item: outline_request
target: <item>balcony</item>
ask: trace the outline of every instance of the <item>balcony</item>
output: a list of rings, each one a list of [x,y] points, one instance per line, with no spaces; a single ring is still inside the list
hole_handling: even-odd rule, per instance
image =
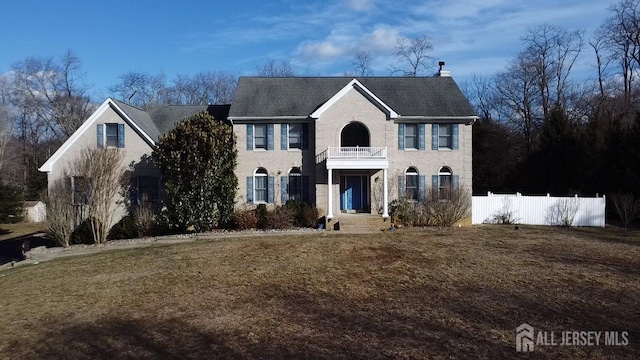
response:
[[[325,153],[326,154],[327,168],[336,169],[388,169],[387,148],[385,147],[329,147]]]

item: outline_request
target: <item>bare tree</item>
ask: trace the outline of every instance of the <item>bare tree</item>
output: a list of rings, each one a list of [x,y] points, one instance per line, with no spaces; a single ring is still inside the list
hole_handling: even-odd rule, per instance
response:
[[[256,75],[266,77],[290,77],[297,76],[289,60],[278,60],[269,58],[263,64],[256,66]]]
[[[486,119],[499,120],[500,114],[497,110],[498,100],[497,102],[498,95],[496,89],[496,78],[492,76],[483,76],[485,75],[474,74],[470,82],[463,84],[463,91],[474,107],[481,118]]]
[[[426,36],[427,35],[415,38],[409,40],[405,38],[399,38],[392,54],[396,57],[400,67],[392,66],[392,73],[401,73],[403,76],[416,77],[422,74],[433,67],[434,63],[434,58],[430,56],[431,51],[433,51],[433,45],[430,37]]]
[[[355,53],[355,54],[351,62],[355,72],[355,76],[363,77],[372,75],[371,64],[372,59],[370,53],[365,51],[359,51]]]
[[[599,61],[599,72],[603,72],[604,66],[614,62],[619,64],[619,71],[623,81],[623,94],[628,104],[632,104],[632,97],[635,90],[634,88],[640,67],[640,0],[623,0],[610,7],[611,16],[602,24],[595,36],[594,42],[597,46],[592,46],[596,50]]]
[[[624,228],[625,235],[627,235],[629,225],[640,216],[640,199],[636,199],[633,194],[627,193],[623,194],[613,194],[611,198],[623,224]]]
[[[7,107],[0,103],[0,173],[2,173],[5,161],[5,150],[12,136],[12,128],[13,130],[11,115]]]
[[[87,95],[87,87],[81,84],[82,77],[80,60],[69,50],[62,57],[59,63],[52,58],[36,58],[32,57],[17,63],[13,67],[13,89],[12,102],[14,106],[35,115],[37,121],[45,125],[55,139],[64,141],[80,126],[93,111],[94,107]]]
[[[118,82],[108,87],[108,91],[112,93],[114,97],[133,106],[143,109],[147,109],[159,105],[167,104],[170,102],[169,97],[169,90],[166,81],[166,76],[162,73],[153,75],[143,72],[130,71],[122,75],[118,78]]]
[[[537,88],[537,82],[535,64],[525,55],[521,53],[509,65],[506,71],[501,72],[496,75],[496,83],[497,97],[499,101],[499,110],[508,124],[523,135],[526,143],[526,147],[528,152],[532,151],[537,132],[542,123],[542,115],[539,111],[537,104],[539,104]]]
[[[80,194],[86,203],[84,212],[90,221],[95,243],[99,244],[105,242],[110,228],[113,224],[115,214],[123,205],[119,198],[122,188],[127,186],[129,179],[125,178],[126,169],[123,163],[124,152],[119,149],[103,148],[84,148],[72,163],[67,176],[82,180],[86,186],[76,187],[73,193]]]
[[[47,208],[47,219],[49,226],[47,233],[60,245],[66,247],[70,246],[70,238],[72,233],[79,224],[76,209],[73,203],[73,191],[70,179],[67,177],[56,180],[53,185],[49,188],[47,194],[43,197]]]
[[[529,61],[535,73],[537,89],[539,93],[538,97],[544,120],[548,119],[549,113],[553,106],[561,106],[566,108],[569,89],[571,84],[569,77],[572,69],[578,56],[584,48],[583,31],[569,31],[561,27],[545,24],[529,29],[522,39],[525,45],[524,55]]]

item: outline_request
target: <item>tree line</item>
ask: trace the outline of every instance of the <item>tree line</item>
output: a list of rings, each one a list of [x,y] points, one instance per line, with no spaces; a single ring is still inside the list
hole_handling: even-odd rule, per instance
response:
[[[521,37],[522,47],[503,70],[491,75],[478,75],[464,86],[465,92],[477,110],[480,120],[473,128],[473,186],[475,194],[484,194],[488,191],[564,195],[582,194],[586,195],[622,193],[640,194],[640,118],[638,77],[640,73],[640,23],[639,0],[623,0],[609,7],[609,15],[589,39],[583,31],[545,24],[531,28]],[[576,67],[582,56],[591,56],[594,64],[590,80],[576,79]]]
[[[516,191],[556,195],[628,192],[640,195],[640,155],[638,103],[638,79],[640,67],[640,27],[639,0],[623,0],[609,7],[609,16],[590,38],[582,31],[546,24],[530,28],[522,37],[522,47],[504,69],[494,74],[477,75],[462,87],[482,119],[474,126],[473,193]],[[59,58],[29,58],[16,62],[9,73],[0,76],[0,183],[17,185],[25,199],[37,199],[46,187],[46,176],[36,170],[81,124],[95,110],[96,104],[89,94],[80,60],[69,50]],[[120,76],[106,89],[107,95],[142,109],[165,104],[218,104],[231,102],[237,81],[237,75],[221,71],[205,71],[192,74],[180,74],[168,80],[164,74],[152,74],[141,71],[130,71]],[[435,64],[431,39],[427,35],[411,39],[400,38],[392,51],[396,62],[387,70],[397,76],[422,76],[432,74]],[[252,73],[261,76],[299,76],[290,61],[268,59]],[[365,51],[357,51],[344,75],[371,76],[373,56]],[[594,65],[591,80],[575,79],[577,63],[584,55],[592,57]]]

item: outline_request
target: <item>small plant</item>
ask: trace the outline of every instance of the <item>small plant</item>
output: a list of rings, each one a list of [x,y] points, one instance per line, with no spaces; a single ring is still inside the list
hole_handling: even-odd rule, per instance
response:
[[[431,192],[427,200],[428,204],[429,220],[431,225],[441,227],[451,227],[456,223],[468,217],[470,212],[472,204],[470,192],[466,188],[460,187],[448,192],[447,197],[443,199],[440,195],[437,190]]]
[[[508,198],[503,198],[503,205],[501,209],[494,215],[491,223],[496,224],[510,225],[517,224],[520,219],[515,217],[515,212],[512,208],[512,201]]]
[[[154,218],[155,217],[151,202],[150,202],[145,194],[142,198],[139,204],[136,208],[134,212],[133,217],[138,236],[149,236],[152,234],[155,223]]]
[[[579,205],[579,200],[576,198],[564,198],[559,200],[549,208],[546,217],[546,222],[551,225],[560,226],[570,227],[572,224],[578,209]]]
[[[243,210],[239,210],[234,213],[234,227],[239,230],[244,230],[253,229],[257,227],[258,223],[258,219],[256,215],[256,210],[247,209]]]
[[[268,210],[266,204],[259,204],[256,209],[255,211],[257,219],[257,227],[263,229],[267,227],[268,217]]]
[[[137,238],[139,235],[136,226],[135,222],[134,215],[130,214],[121,219],[113,226],[111,228],[108,235],[108,240],[128,239]]]
[[[624,194],[613,194],[611,197],[613,203],[619,215],[624,227],[625,237],[628,233],[628,228],[631,223],[640,216],[640,199],[635,199],[633,195],[634,194],[626,193]]]
[[[273,229],[289,229],[294,227],[295,219],[295,212],[292,208],[285,206],[279,206],[267,213],[267,224],[266,228]]]

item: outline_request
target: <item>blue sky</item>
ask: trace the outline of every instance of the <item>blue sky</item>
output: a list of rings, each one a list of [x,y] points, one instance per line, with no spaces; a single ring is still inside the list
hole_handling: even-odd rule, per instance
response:
[[[177,73],[193,74],[199,71],[222,70],[249,76],[268,58],[290,60],[298,73],[309,75],[341,75],[351,70],[350,61],[356,51],[363,50],[372,53],[374,75],[389,75],[392,49],[399,37],[411,38],[426,34],[432,37],[434,47],[433,56],[446,62],[457,82],[465,82],[473,74],[491,74],[503,68],[510,58],[521,49],[520,38],[528,27],[548,23],[586,31],[587,38],[608,15],[609,0],[464,0],[456,1],[434,0],[415,1],[403,0],[354,0],[302,1],[298,0],[168,1],[148,0],[110,1],[70,0],[58,1],[2,0],[0,7],[0,73],[7,73],[14,62],[30,56],[60,56],[69,48],[81,59],[87,82],[96,96],[104,95],[104,88],[128,71],[164,72],[170,80]],[[586,47],[584,55],[576,66],[578,73],[588,77],[592,72],[592,52]]]

